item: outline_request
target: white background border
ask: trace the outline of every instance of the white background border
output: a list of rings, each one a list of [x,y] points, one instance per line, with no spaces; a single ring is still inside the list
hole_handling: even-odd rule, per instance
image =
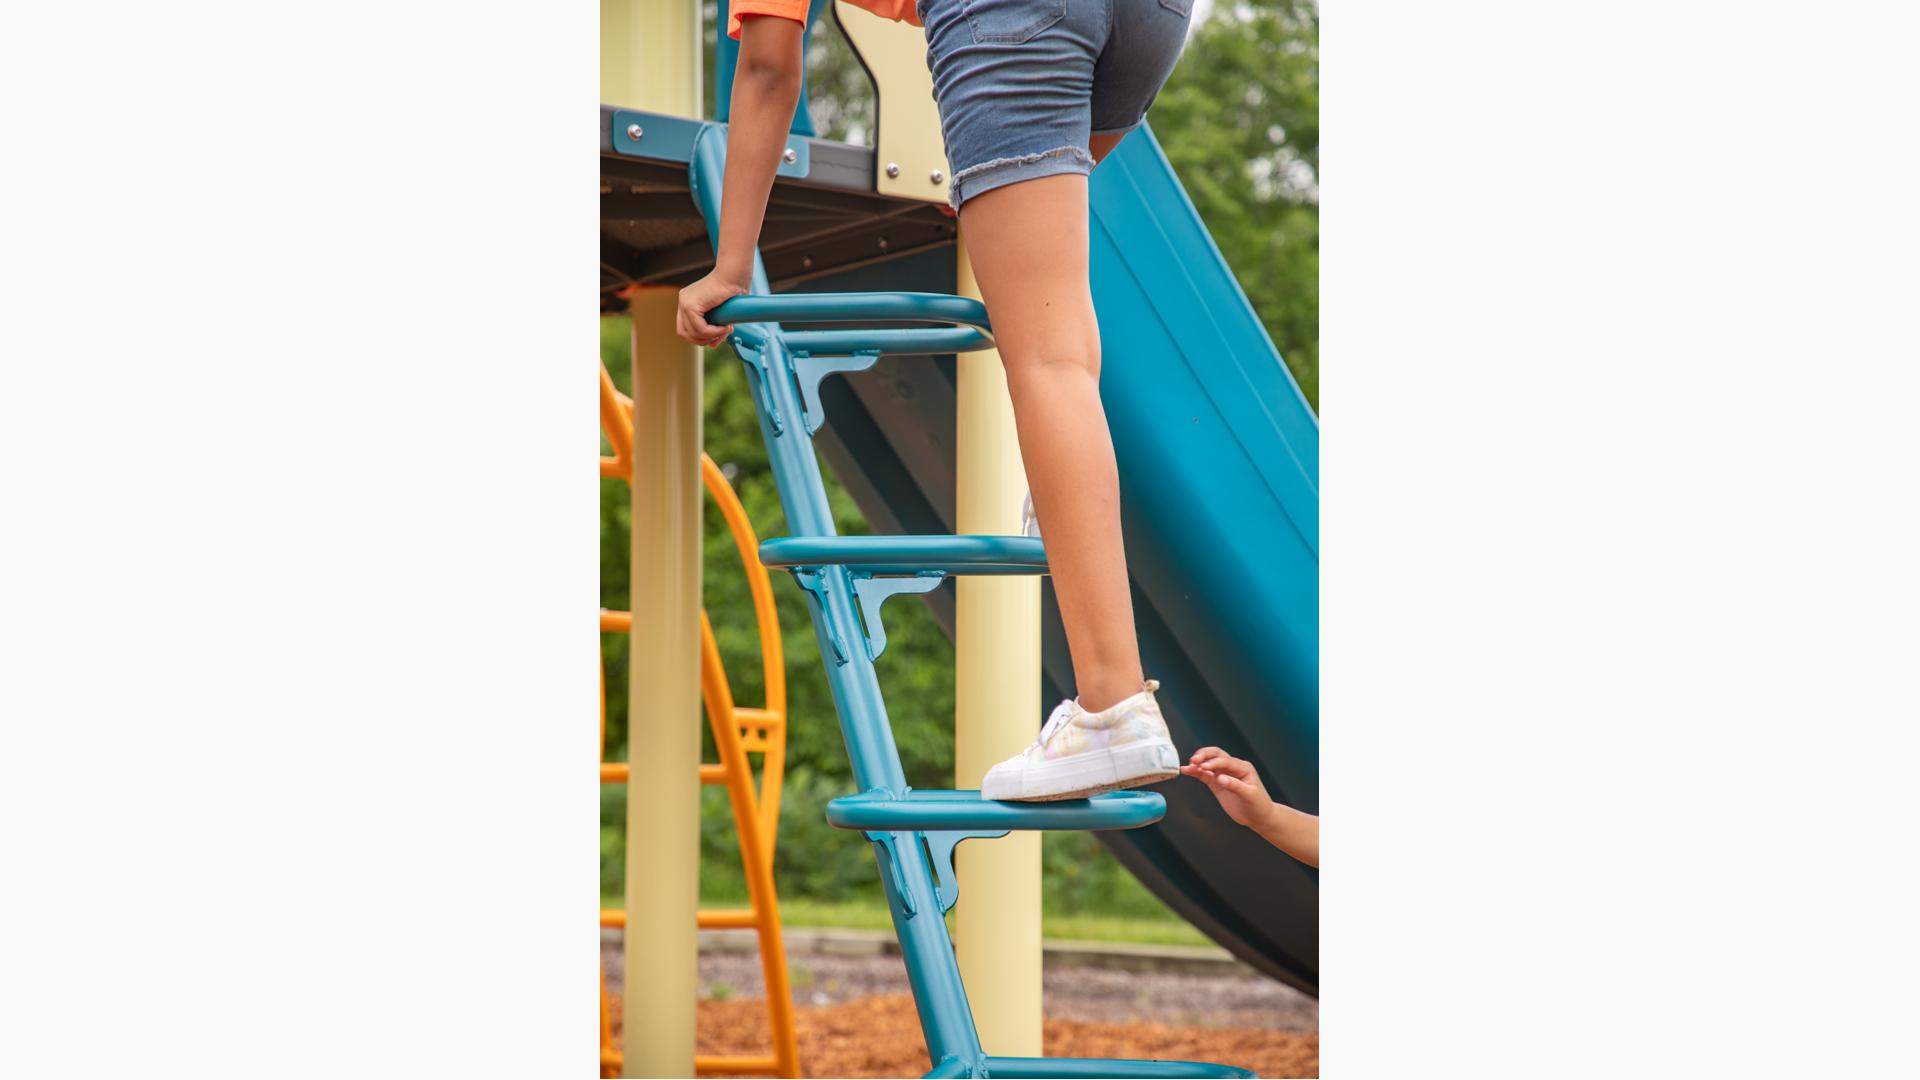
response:
[[[1889,1074],[1913,1069],[1916,599],[1917,374],[1914,17],[1896,6],[1666,3],[1604,7],[1518,3],[1330,4],[1323,40],[1325,1075]],[[589,1075],[596,793],[581,754],[591,744],[595,486],[587,467],[596,218],[590,151],[598,27],[588,9],[346,5],[26,5],[0,34],[8,117],[0,417],[7,485],[0,811],[6,816],[5,1071],[89,1069]]]

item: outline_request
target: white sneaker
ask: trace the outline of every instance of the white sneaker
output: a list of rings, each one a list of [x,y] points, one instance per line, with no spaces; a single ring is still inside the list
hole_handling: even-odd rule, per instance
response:
[[[991,800],[1046,801],[1084,798],[1103,792],[1157,783],[1179,775],[1177,754],[1153,694],[1159,683],[1149,679],[1142,691],[1098,713],[1088,713],[1074,701],[1064,701],[1054,709],[1036,741],[1020,754],[991,767],[982,780],[981,797]]]

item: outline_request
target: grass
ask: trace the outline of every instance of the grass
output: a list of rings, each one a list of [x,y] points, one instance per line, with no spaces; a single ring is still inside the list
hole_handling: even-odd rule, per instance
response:
[[[1206,946],[1214,944],[1191,924],[1179,920],[1134,918],[1122,916],[1043,913],[1043,937],[1065,941],[1165,945]]]
[[[1206,946],[1212,943],[1192,925],[1175,919],[1143,918],[1107,915],[1078,915],[1047,912],[1043,914],[1043,937],[1064,941],[1158,945]],[[797,898],[780,900],[781,922],[788,928],[891,930],[893,924],[886,908],[874,903],[832,902]],[[708,897],[702,902],[711,908],[744,908],[745,898],[718,899]],[[603,898],[603,906],[618,907],[620,898]]]

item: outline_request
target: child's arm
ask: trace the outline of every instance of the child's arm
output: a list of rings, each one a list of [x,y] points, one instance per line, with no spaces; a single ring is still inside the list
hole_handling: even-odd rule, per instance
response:
[[[765,213],[768,196],[784,150],[801,83],[805,23],[777,16],[753,15],[742,19],[739,53],[733,83],[720,227],[714,271],[680,292],[676,332],[690,342],[712,348],[725,340],[730,328],[707,324],[705,314],[726,300],[749,291],[754,252]]]
[[[1274,802],[1249,762],[1227,755],[1221,748],[1209,746],[1196,751],[1180,771],[1185,775],[1204,782],[1233,820],[1252,829],[1282,851],[1312,866],[1318,866],[1318,818]]]

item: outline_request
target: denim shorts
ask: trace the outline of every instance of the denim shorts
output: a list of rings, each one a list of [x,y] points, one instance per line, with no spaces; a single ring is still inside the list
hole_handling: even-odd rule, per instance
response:
[[[949,198],[956,208],[973,196],[1013,183],[1051,175],[1091,172],[1090,134],[1122,134],[1139,124],[1175,65],[1185,41],[1192,0],[918,0],[928,46],[928,56],[952,179]]]

